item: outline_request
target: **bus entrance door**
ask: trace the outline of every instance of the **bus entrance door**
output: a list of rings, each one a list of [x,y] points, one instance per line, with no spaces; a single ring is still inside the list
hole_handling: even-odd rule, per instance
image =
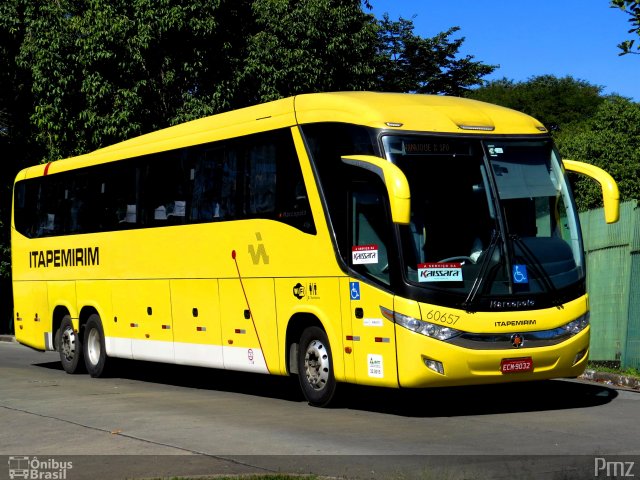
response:
[[[393,295],[352,278],[349,283],[349,290],[351,313],[351,333],[346,335],[345,346],[351,345],[356,380],[357,384],[394,387],[398,387],[394,324],[382,316],[381,306],[392,309],[394,299]]]

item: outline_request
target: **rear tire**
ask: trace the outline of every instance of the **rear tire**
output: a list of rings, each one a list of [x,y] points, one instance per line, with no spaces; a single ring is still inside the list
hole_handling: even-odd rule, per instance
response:
[[[105,376],[108,359],[106,353],[104,332],[100,318],[98,314],[92,314],[87,321],[84,331],[84,358],[86,369],[90,376],[96,378]]]
[[[82,358],[82,342],[79,333],[74,328],[70,315],[65,315],[62,320],[58,333],[59,337],[57,342],[61,363],[64,371],[70,374],[80,373],[83,367]]]
[[[300,385],[304,395],[310,405],[320,407],[327,406],[335,395],[336,383],[333,370],[331,350],[327,335],[320,327],[308,327],[302,334],[298,351],[298,373]]]

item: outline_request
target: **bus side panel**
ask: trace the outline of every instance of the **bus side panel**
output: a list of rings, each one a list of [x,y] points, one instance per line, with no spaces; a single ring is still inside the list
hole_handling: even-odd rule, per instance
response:
[[[218,368],[224,368],[223,360],[220,318],[220,309],[217,280],[191,280],[171,280],[170,284],[174,337],[175,362],[180,364]]]
[[[56,332],[53,328],[52,322],[54,310],[58,307],[64,307],[74,321],[78,318],[78,311],[76,307],[76,281],[47,281],[48,289],[48,303],[50,307],[50,314],[47,320],[50,323],[48,329],[52,331],[52,335],[55,336]]]
[[[53,350],[53,334],[51,330],[52,322],[49,314],[48,293],[47,282],[41,281],[18,281],[13,283],[15,322],[15,333],[17,341],[23,344],[39,350]]]
[[[76,299],[77,310],[78,314],[86,307],[93,307],[98,313],[102,323],[105,336],[105,345],[107,355],[116,357],[131,358],[131,352],[130,343],[123,353],[117,348],[121,343],[113,342],[112,339],[125,336],[123,322],[119,323],[117,317],[112,316],[112,305],[111,282],[102,280],[78,280],[75,284],[75,289],[74,296]]]
[[[340,298],[340,279],[323,277],[301,277],[297,278],[281,278],[276,280],[278,318],[281,318],[279,336],[281,340],[281,355],[282,361],[281,368],[286,372],[287,365],[285,365],[287,356],[286,334],[289,320],[297,314],[303,314],[307,316],[306,322],[310,325],[313,317],[320,322],[327,335],[332,354],[334,373],[336,380],[341,382],[345,381],[345,360],[343,356],[343,342],[342,313]],[[298,343],[301,338],[291,338],[291,342]]]
[[[394,303],[393,295],[374,286],[352,279],[352,287],[348,290],[349,294],[352,320],[352,341],[347,343],[352,344],[356,380],[358,384],[375,386],[398,387],[398,381],[396,355],[396,343],[394,323],[383,317],[380,308],[382,306],[392,311]]]
[[[341,349],[340,355],[344,358],[344,382],[356,383],[355,363],[353,351],[353,344],[354,332],[352,322],[353,309],[352,300],[359,297],[358,285],[354,284],[349,277],[339,279],[342,305],[342,339],[344,343],[344,349]],[[334,349],[334,357],[339,354]],[[349,296],[345,296],[344,292],[349,292]]]
[[[280,374],[279,363],[277,327],[273,279],[224,279],[219,281],[221,322],[224,364],[225,369]]]
[[[118,324],[123,321],[125,336],[130,339],[132,359],[174,363],[173,330],[171,312],[169,280],[131,280],[113,282],[112,298],[113,306],[113,315],[118,318]],[[126,339],[120,348],[125,351],[127,343]]]

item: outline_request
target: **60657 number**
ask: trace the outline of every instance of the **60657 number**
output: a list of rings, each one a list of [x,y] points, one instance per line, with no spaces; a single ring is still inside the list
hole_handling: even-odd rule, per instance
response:
[[[437,310],[431,310],[426,313],[425,318],[426,320],[439,322],[444,324],[452,326],[456,324],[460,317],[461,316]]]

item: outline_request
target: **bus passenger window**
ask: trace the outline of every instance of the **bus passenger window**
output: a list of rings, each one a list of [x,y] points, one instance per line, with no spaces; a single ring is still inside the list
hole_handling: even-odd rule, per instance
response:
[[[260,144],[253,147],[249,150],[247,172],[246,171],[248,198],[247,213],[252,216],[262,214],[270,214],[275,212],[276,192],[276,146],[272,144]]]

